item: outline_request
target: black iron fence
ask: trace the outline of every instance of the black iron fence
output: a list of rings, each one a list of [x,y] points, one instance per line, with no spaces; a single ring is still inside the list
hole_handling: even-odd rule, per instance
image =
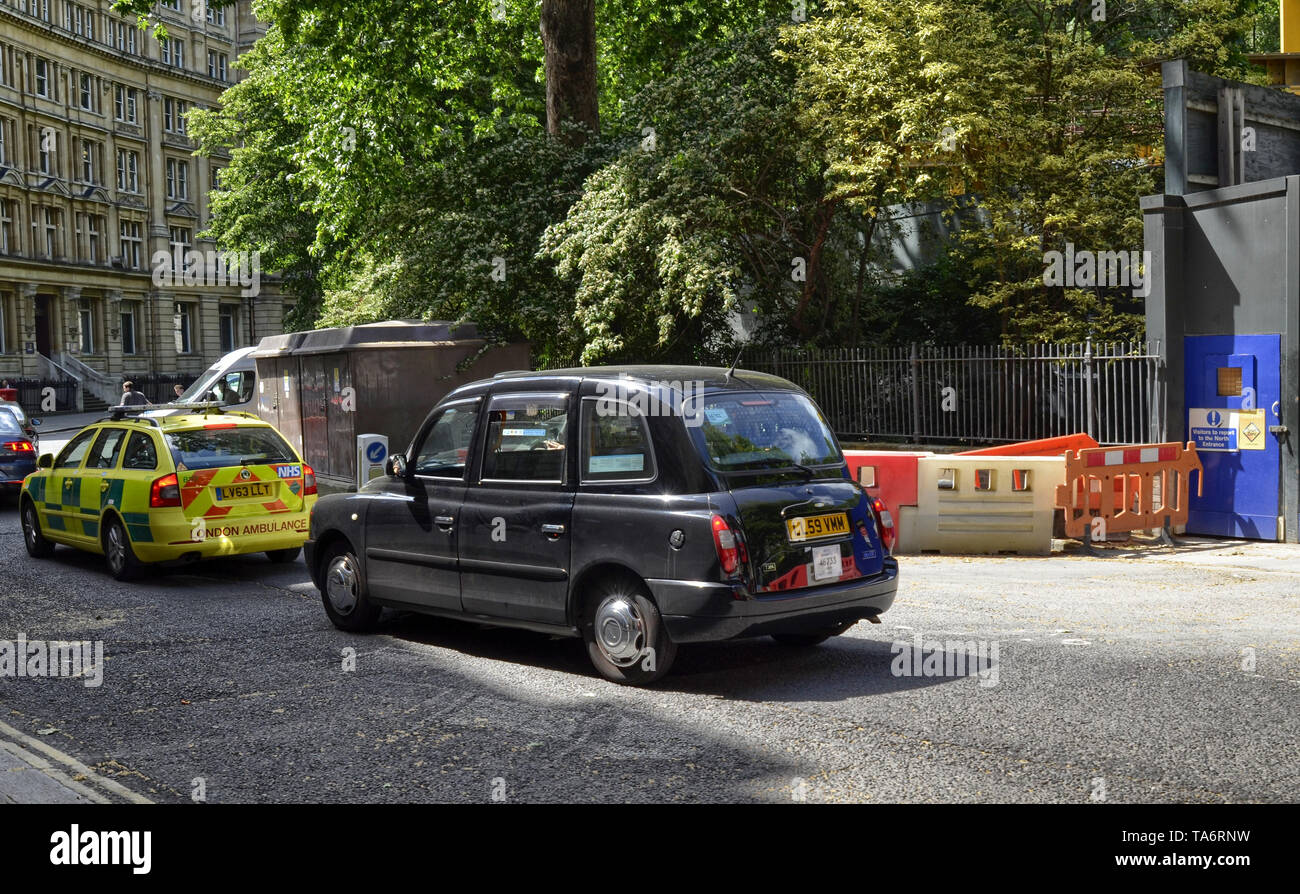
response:
[[[791,380],[813,394],[840,438],[858,440],[963,443],[1005,443],[1086,432],[1103,444],[1147,443],[1164,440],[1164,380],[1158,343],[1089,343],[1049,344],[1012,348],[997,346],[941,347],[915,344],[903,347],[748,351],[741,357],[741,367],[772,373]]]
[[[43,413],[76,411],[79,383],[74,380],[63,380],[32,378],[7,378],[9,386],[18,391],[18,403],[28,416],[40,417]]]
[[[163,373],[142,373],[137,375],[122,375],[122,381],[131,381],[135,390],[143,393],[151,403],[164,403],[171,402],[176,397],[174,387],[179,384],[183,388],[187,388],[196,380],[198,376]]]

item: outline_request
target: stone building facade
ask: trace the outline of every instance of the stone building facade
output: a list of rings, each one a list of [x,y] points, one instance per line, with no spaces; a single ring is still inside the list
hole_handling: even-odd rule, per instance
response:
[[[231,63],[263,33],[246,0],[220,9],[208,9],[202,0],[164,0],[156,9],[170,36],[164,43],[111,10],[110,0],[0,0],[0,378],[79,380],[84,399],[117,394],[123,377],[149,373],[192,378],[228,351],[281,332],[285,306],[275,282],[263,276],[250,287],[224,283],[208,268],[206,276],[156,276],[154,258],[215,253],[215,244],[199,235],[210,222],[209,195],[229,158],[194,156],[195,144],[186,133],[185,113],[196,107],[212,107],[234,78]]]

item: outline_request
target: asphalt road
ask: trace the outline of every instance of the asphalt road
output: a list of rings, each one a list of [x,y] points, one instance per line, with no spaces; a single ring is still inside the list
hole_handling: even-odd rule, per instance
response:
[[[882,626],[863,624],[819,648],[797,652],[764,639],[681,649],[675,672],[651,690],[616,687],[595,676],[578,642],[393,613],[374,636],[347,635],[330,627],[302,563],[277,567],[259,555],[154,574],[138,584],[117,584],[102,571],[100,559],[61,547],[53,560],[33,561],[24,552],[14,504],[0,506],[0,639],[100,640],[105,654],[103,682],[0,677],[0,720],[154,801],[275,802],[575,801],[1136,802],[1294,801],[1300,799],[1300,549],[1274,545],[1196,545],[1137,558],[904,558],[900,598]],[[985,676],[898,676],[894,670],[920,634],[922,656],[936,640],[945,654],[986,649]],[[355,650],[355,670],[345,670],[346,650]]]

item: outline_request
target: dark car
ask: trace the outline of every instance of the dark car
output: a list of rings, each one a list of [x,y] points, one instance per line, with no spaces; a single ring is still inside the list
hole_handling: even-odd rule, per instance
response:
[[[36,470],[37,453],[34,445],[24,429],[12,413],[0,409],[0,492],[7,496],[17,494],[25,478]]]
[[[616,683],[646,683],[668,672],[678,644],[767,635],[790,645],[813,645],[887,610],[895,598],[898,572],[890,517],[850,478],[839,445],[810,397],[785,379],[749,371],[696,367],[643,366],[512,373],[461,387],[445,397],[427,417],[406,452],[389,457],[387,474],[354,493],[323,497],[313,510],[305,556],[329,618],[340,630],[371,629],[384,606],[584,638],[594,667]]]

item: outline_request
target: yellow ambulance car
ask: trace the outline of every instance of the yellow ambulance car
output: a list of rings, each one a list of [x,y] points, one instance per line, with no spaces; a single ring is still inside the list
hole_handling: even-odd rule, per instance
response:
[[[111,417],[83,428],[55,457],[47,453],[38,459],[37,471],[25,479],[20,496],[20,514],[26,548],[33,557],[48,558],[59,543],[105,556],[109,572],[119,581],[137,577],[146,564],[181,562],[264,551],[275,562],[293,562],[308,534],[310,513],[318,494],[314,473],[276,429],[252,415],[210,408],[185,415],[151,418],[116,409]]]

